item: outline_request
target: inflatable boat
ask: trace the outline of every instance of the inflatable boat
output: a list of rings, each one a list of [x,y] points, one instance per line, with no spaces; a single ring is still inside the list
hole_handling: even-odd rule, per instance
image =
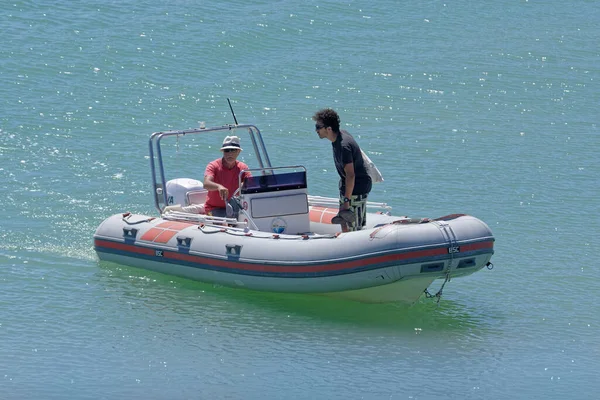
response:
[[[443,279],[442,286],[452,278],[467,276],[491,264],[494,242],[492,232],[484,222],[470,215],[453,214],[437,218],[412,218],[392,215],[390,207],[384,203],[367,202],[368,212],[366,226],[361,230],[341,233],[341,226],[331,222],[338,212],[338,199],[308,195],[307,170],[302,165],[272,166],[260,131],[255,125],[237,123],[232,125],[153,133],[149,141],[153,194],[157,216],[141,215],[128,212],[111,216],[101,223],[94,234],[94,247],[99,259],[215,284],[260,291],[322,294],[365,302],[414,302],[427,291],[434,280]],[[250,168],[251,177],[243,181],[232,199],[238,206],[234,215],[221,218],[181,211],[187,206],[202,204],[207,192],[198,179],[167,176],[164,165],[162,141],[174,137],[179,141],[201,135],[230,133],[247,133],[257,159],[257,167]],[[174,203],[183,206],[179,211],[172,211]]]

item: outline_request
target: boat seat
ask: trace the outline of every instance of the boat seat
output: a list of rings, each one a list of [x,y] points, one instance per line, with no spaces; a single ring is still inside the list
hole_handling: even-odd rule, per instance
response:
[[[245,213],[240,213],[239,219],[243,221],[248,215],[260,231],[289,234],[302,234],[310,231],[309,211],[306,178],[306,171],[277,174],[270,174],[259,176],[251,176],[244,181],[240,190],[240,203]]]

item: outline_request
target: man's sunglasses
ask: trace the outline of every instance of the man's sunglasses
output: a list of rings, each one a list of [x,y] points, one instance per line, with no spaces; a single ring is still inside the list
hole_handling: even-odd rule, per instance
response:
[[[325,128],[325,126],[324,125],[316,124],[315,127],[316,131],[320,130],[321,129]]]
[[[229,148],[230,149],[224,149],[223,152],[226,153],[238,151],[237,149],[233,149]]]

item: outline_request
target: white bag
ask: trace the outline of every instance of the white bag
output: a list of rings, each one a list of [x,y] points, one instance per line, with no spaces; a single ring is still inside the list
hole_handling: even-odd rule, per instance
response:
[[[380,172],[376,166],[362,149],[361,148],[361,152],[363,159],[363,161],[367,170],[368,175],[369,175],[374,183],[383,182],[384,180]]]

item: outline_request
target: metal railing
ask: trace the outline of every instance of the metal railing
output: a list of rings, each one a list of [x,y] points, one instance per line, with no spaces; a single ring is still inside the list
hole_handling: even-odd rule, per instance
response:
[[[161,213],[163,208],[160,204],[164,205],[168,204],[166,189],[166,180],[161,145],[161,141],[165,138],[174,136],[178,138],[192,135],[213,133],[223,131],[242,130],[246,129],[248,133],[257,158],[258,165],[262,168],[271,168],[271,162],[269,157],[260,131],[255,125],[247,124],[238,124],[234,125],[225,125],[217,127],[188,129],[189,130],[177,130],[156,132],[151,135],[149,141],[149,155],[151,167],[153,195],[156,209]]]

